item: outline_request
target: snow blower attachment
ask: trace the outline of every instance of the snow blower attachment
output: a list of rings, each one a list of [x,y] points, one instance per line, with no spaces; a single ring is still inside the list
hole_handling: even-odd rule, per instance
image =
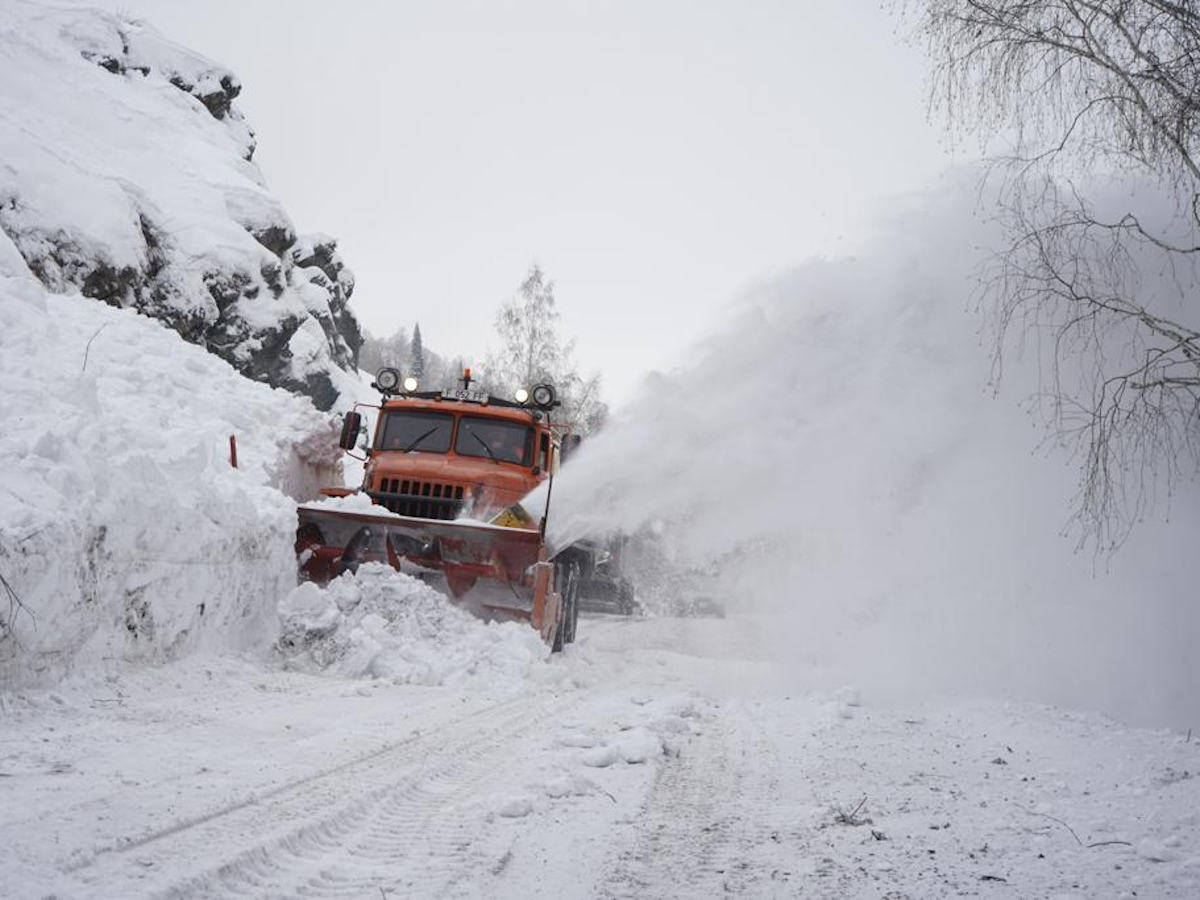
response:
[[[414,378],[387,367],[378,372],[373,386],[382,393],[374,433],[365,455],[365,476],[361,489],[326,488],[325,496],[344,499],[299,507],[296,548],[302,576],[322,583],[369,561],[388,564],[400,571],[443,574],[450,593],[475,611],[489,617],[528,619],[555,652],[575,638],[580,580],[596,570],[596,550],[585,545],[551,549],[545,539],[546,514],[536,522],[519,502],[544,479],[552,482],[569,429],[550,420],[551,412],[560,405],[552,385],[544,384],[518,391],[513,401],[496,398],[472,387],[471,370],[465,370],[458,389],[421,392]],[[340,442],[342,449],[354,455],[363,428],[360,404],[345,416]]]

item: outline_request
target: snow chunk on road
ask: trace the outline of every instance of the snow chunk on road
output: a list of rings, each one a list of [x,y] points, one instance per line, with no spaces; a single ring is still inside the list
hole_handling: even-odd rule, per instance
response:
[[[467,686],[503,690],[520,689],[530,680],[532,668],[543,666],[549,651],[534,630],[522,623],[486,623],[465,612],[423,581],[379,564],[365,564],[355,574],[347,573],[322,588],[310,583],[296,587],[277,605],[282,630],[278,646],[287,667],[348,677],[386,678],[396,683]]]
[[[613,745],[606,745],[591,749],[582,756],[582,763],[587,766],[595,768],[606,768],[614,764],[621,758],[618,749]]]
[[[620,761],[630,764],[641,764],[656,759],[663,754],[664,747],[662,739],[652,731],[642,727],[635,727],[628,730],[609,744],[592,748],[581,757],[582,764],[595,768],[606,768]]]
[[[564,774],[553,778],[543,784],[542,789],[546,796],[552,799],[560,799],[569,797],[588,796],[596,792],[596,785],[587,779],[575,774]]]
[[[640,764],[656,758],[662,754],[663,750],[662,740],[655,734],[644,728],[639,727],[628,730],[616,743],[616,749],[622,759],[629,764]]]
[[[497,814],[502,817],[507,818],[521,818],[530,814],[533,809],[533,805],[530,799],[525,796],[516,796],[505,799],[497,809]]]

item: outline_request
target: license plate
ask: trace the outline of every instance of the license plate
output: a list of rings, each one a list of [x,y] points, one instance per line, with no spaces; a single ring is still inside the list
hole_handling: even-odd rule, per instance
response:
[[[482,403],[487,403],[490,397],[486,392],[459,388],[456,389],[446,390],[442,392],[443,399],[464,401]]]

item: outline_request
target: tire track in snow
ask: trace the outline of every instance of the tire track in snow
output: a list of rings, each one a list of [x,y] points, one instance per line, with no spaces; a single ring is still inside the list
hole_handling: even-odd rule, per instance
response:
[[[708,896],[724,892],[766,894],[794,892],[798,886],[788,884],[795,871],[781,862],[781,823],[771,821],[767,812],[779,805],[780,766],[776,744],[757,724],[753,714],[739,704],[726,705],[707,724],[702,735],[694,736],[676,757],[664,761],[636,819],[636,830],[627,842],[613,851],[606,880],[595,887],[597,897]]]
[[[628,845],[617,850],[605,883],[598,886],[598,895],[608,897],[642,896],[670,890],[682,895],[698,895],[710,891],[716,874],[713,859],[721,853],[721,843],[726,839],[721,830],[721,817],[729,814],[727,792],[731,778],[730,739],[725,721],[710,722],[702,736],[696,737],[677,756],[663,763],[637,818],[637,830]]]
[[[250,851],[208,876],[171,890],[170,896],[255,896],[355,897],[372,896],[382,889],[386,894],[442,896],[477,891],[477,879],[496,862],[484,852],[479,839],[487,829],[484,809],[474,802],[480,787],[496,781],[496,773],[521,745],[514,740],[527,733],[540,740],[539,726],[565,708],[573,699],[565,696],[522,709],[501,722],[417,763],[404,777],[383,791],[372,806],[351,819],[305,828],[285,840]]]
[[[215,811],[128,842],[111,845],[69,871],[61,893],[71,896],[157,895],[162,896],[359,896],[395,881],[397,864],[419,865],[438,859],[452,863],[463,857],[452,842],[471,844],[468,823],[453,817],[454,804],[470,797],[474,788],[494,774],[498,756],[511,756],[515,738],[544,721],[572,702],[570,697],[520,697],[468,714],[365,755]],[[453,872],[413,872],[414,882],[453,882]],[[424,842],[430,854],[415,861],[411,850]]]

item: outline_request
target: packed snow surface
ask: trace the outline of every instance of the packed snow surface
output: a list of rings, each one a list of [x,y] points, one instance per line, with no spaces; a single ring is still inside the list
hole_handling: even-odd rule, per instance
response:
[[[0,694],[1,885],[14,896],[103,897],[306,896],[691,897],[716,895],[846,897],[1195,897],[1200,890],[1200,741],[1178,733],[1132,729],[1098,715],[1025,704],[937,699],[893,706],[855,688],[826,693],[797,690],[787,659],[767,651],[773,618],[733,616],[725,620],[582,620],[580,640],[549,667],[590,675],[498,693],[469,686],[414,684],[386,677],[348,680],[195,655],[158,669],[69,680],[52,690]]]

